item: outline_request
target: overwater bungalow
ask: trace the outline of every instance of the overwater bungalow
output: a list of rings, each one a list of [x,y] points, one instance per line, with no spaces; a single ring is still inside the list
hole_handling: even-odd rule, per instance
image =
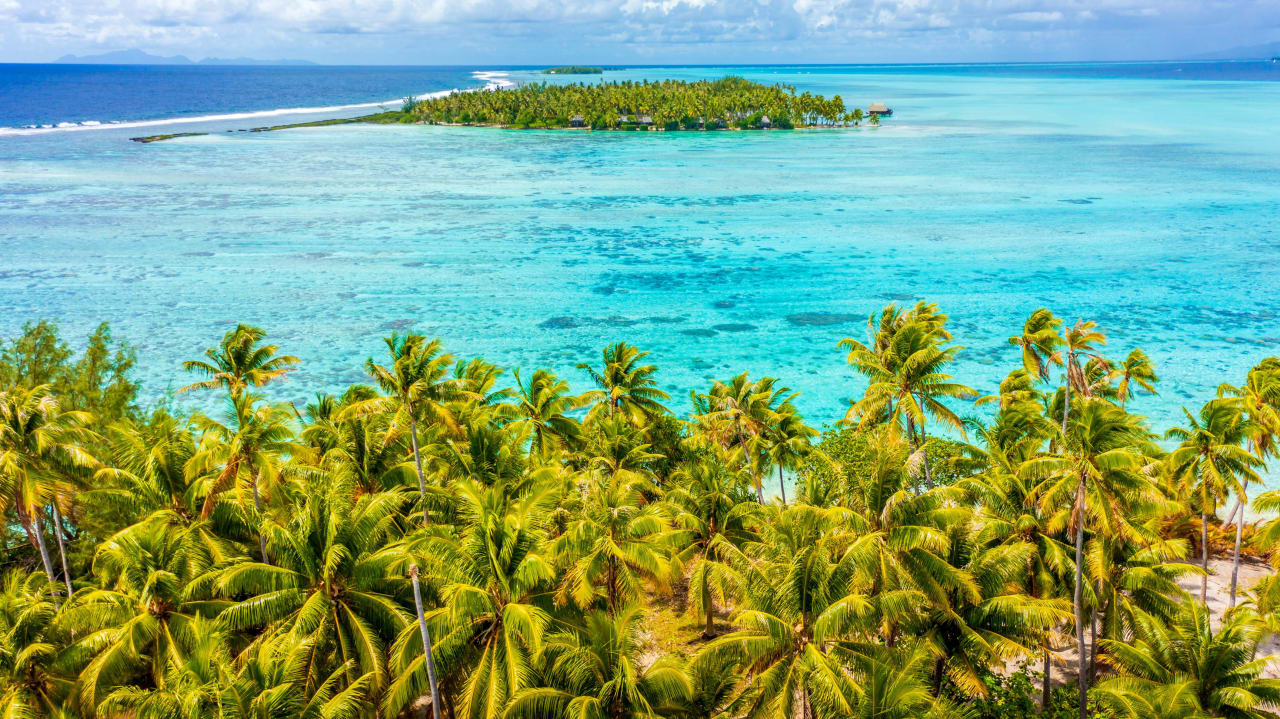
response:
[[[876,102],[871,104],[868,110],[868,115],[872,115],[888,117],[893,115],[893,110],[889,108],[883,103],[879,102]]]
[[[583,115],[577,114],[570,118],[570,127],[583,127],[585,123],[585,119]]]

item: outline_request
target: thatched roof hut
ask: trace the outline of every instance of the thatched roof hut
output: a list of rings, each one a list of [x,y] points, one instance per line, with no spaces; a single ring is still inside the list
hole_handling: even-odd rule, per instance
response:
[[[652,117],[648,115],[644,115],[639,117],[638,124],[647,125],[652,124]]]
[[[570,125],[573,127],[582,127],[585,122],[584,116],[580,114],[576,114],[570,118]]]
[[[873,102],[868,109],[868,114],[872,115],[891,116],[894,112],[882,102]]]
[[[760,119],[760,128],[771,128],[772,123],[770,118],[766,114]]]

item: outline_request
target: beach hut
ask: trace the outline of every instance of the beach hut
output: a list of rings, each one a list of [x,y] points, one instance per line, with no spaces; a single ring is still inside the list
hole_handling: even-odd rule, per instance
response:
[[[622,114],[617,116],[617,122],[620,126],[628,123],[631,121],[629,115]]]
[[[644,125],[652,125],[652,120],[651,116],[647,115],[643,115],[638,119],[637,124]]]
[[[584,116],[580,114],[576,114],[570,118],[570,127],[582,127],[585,122]]]
[[[888,108],[884,103],[876,102],[871,104],[868,110],[868,115],[886,116],[884,117],[892,116],[893,112],[892,109]]]
[[[770,129],[772,124],[770,119],[766,114],[760,119],[760,127],[763,129]]]

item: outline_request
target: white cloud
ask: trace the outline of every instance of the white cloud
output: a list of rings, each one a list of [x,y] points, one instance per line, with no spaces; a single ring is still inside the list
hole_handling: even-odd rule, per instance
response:
[[[0,46],[18,36],[28,46],[83,51],[140,46],[150,50],[191,52],[190,47],[309,46],[318,37],[337,44],[336,35],[384,35],[447,38],[453,47],[491,47],[499,43],[532,50],[583,46],[640,48],[721,43],[755,44],[761,48],[789,47],[800,53],[809,43],[850,44],[853,38],[885,38],[885,45],[965,49],[973,44],[1016,46],[1029,40],[1028,30],[1039,32],[1031,48],[1055,42],[1066,49],[1084,33],[1114,33],[1118,48],[1135,47],[1122,33],[1183,33],[1204,38],[1207,29],[1221,28],[1221,36],[1239,38],[1241,31],[1280,27],[1280,3],[1267,0],[580,0],[193,0],[0,0]]]

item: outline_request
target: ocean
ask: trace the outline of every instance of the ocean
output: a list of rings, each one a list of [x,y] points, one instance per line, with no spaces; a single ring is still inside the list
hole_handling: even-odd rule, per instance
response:
[[[849,106],[884,101],[896,112],[877,129],[691,133],[582,133],[415,126],[337,126],[269,133],[225,131],[362,111],[412,95],[544,78],[522,68],[104,67],[0,65],[0,327],[10,337],[27,321],[51,317],[77,340],[104,319],[139,348],[144,394],[156,398],[187,382],[178,363],[198,355],[236,321],[260,325],[304,367],[270,395],[296,401],[364,379],[363,360],[384,352],[381,336],[408,328],[443,339],[452,351],[518,368],[549,367],[587,389],[579,361],[598,362],[603,346],[622,339],[649,351],[675,409],[688,409],[687,392],[743,371],[774,376],[801,395],[797,402],[813,425],[834,422],[866,384],[846,367],[839,339],[865,336],[866,317],[888,303],[936,302],[948,315],[961,352],[952,374],[987,394],[1020,359],[1007,340],[1036,307],[1098,322],[1116,359],[1141,346],[1152,358],[1163,381],[1158,395],[1130,403],[1162,431],[1264,357],[1280,353],[1280,130],[1280,66],[1263,63],[669,67],[614,69],[604,79],[714,78],[730,73],[843,98]],[[190,131],[212,134],[148,145],[128,141],[132,135]]]

